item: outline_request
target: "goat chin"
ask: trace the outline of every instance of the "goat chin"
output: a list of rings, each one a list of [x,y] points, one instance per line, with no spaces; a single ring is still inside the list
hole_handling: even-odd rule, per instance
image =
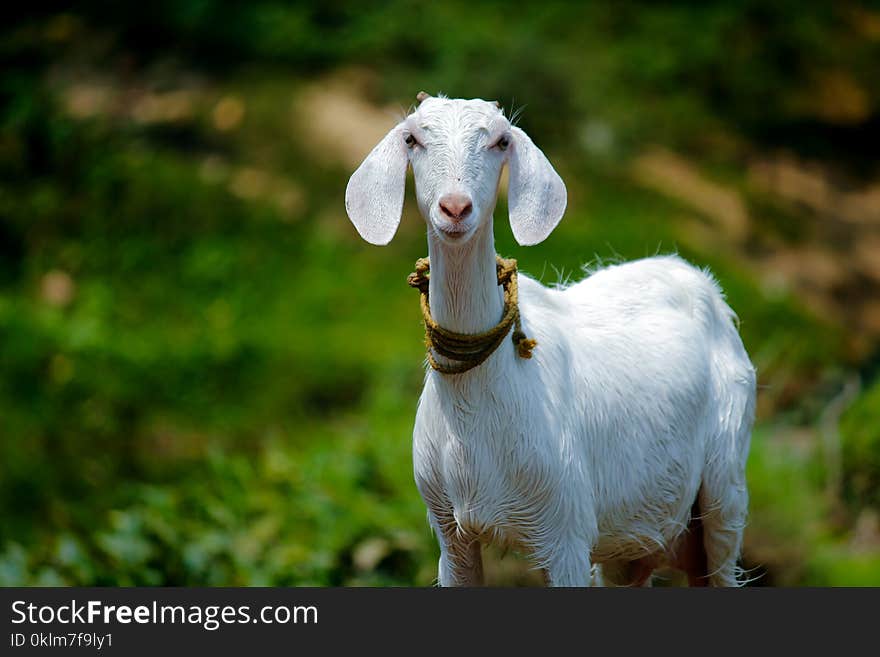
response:
[[[677,562],[674,547],[681,544],[694,515],[700,519],[706,571],[693,577],[719,585],[737,585],[737,565],[748,501],[744,472],[755,402],[755,373],[734,325],[735,317],[713,278],[676,256],[660,256],[594,270],[578,283],[549,289],[520,273],[520,309],[525,333],[539,341],[530,360],[520,359],[508,339],[484,364],[462,375],[444,375],[429,369],[419,403],[414,432],[414,473],[441,548],[440,585],[481,583],[479,542],[497,541],[527,549],[553,585],[588,585],[592,564],[609,564],[606,582],[628,562],[651,566]],[[481,331],[497,321],[500,307],[491,240],[477,235],[467,254],[452,254],[448,245],[429,243],[432,260],[431,305],[435,319]]]

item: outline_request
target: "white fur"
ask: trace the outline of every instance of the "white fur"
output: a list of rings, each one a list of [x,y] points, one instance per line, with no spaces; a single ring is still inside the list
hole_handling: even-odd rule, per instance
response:
[[[495,540],[528,549],[554,586],[589,585],[592,565],[668,555],[688,524],[695,499],[701,512],[711,584],[735,585],[748,497],[744,473],[755,403],[755,373],[736,330],[733,315],[714,279],[675,256],[661,256],[603,268],[567,288],[549,289],[520,273],[520,307],[524,332],[538,341],[531,360],[518,357],[509,338],[485,363],[461,375],[443,375],[429,368],[419,403],[413,437],[415,479],[440,544],[439,582],[443,585],[481,584],[480,543]],[[510,217],[515,237],[525,245],[540,242],[556,226],[565,208],[565,186],[543,154],[520,129],[513,128],[494,104],[479,100],[455,100],[430,97],[389,134],[352,177],[345,198],[350,217],[367,241],[386,244],[397,228],[407,161],[413,166],[419,206],[428,225],[431,312],[439,324],[455,331],[476,332],[491,328],[500,318],[503,299],[495,277],[493,215],[502,165],[511,166]],[[440,196],[450,192],[469,194],[475,211],[461,224],[454,224],[437,209]],[[510,138],[507,150],[495,146],[499,135]],[[409,147],[403,140],[411,134],[419,141]]]

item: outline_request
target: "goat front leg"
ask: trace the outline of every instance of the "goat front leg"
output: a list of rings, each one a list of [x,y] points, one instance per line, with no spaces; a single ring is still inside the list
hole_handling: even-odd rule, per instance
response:
[[[552,551],[543,569],[546,585],[553,587],[588,587],[592,584],[601,585],[601,575],[597,573],[596,581],[594,582],[590,559],[589,549],[575,544],[559,546]]]
[[[463,541],[445,542],[441,541],[441,556],[439,562],[439,585],[445,587],[464,587],[483,586],[484,582],[483,575],[481,548],[479,541],[474,538],[469,541]]]
[[[456,587],[483,586],[484,582],[481,547],[478,537],[470,533],[461,531],[451,513],[436,514],[431,513],[431,522],[438,540],[441,553],[438,569],[438,584],[443,587]]]

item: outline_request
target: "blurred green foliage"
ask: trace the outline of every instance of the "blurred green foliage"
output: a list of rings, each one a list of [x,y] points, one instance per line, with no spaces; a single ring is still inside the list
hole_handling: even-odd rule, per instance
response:
[[[344,214],[343,193],[350,166],[318,157],[292,107],[310,85],[356,67],[360,93],[368,102],[409,104],[418,89],[500,99],[508,108],[526,106],[519,122],[558,164],[571,192],[570,210],[558,231],[539,248],[520,249],[502,220],[496,224],[498,250],[547,283],[578,276],[584,263],[674,250],[715,272],[740,317],[743,338],[760,372],[764,404],[749,469],[753,503],[745,562],[769,584],[880,584],[880,547],[849,549],[859,523],[880,507],[880,386],[870,362],[876,348],[853,350],[851,328],[838,317],[820,316],[790,289],[773,287],[700,211],[633,180],[629,163],[649,144],[674,149],[742,195],[759,221],[747,249],[815,242],[797,210],[772,208],[749,190],[742,165],[750,154],[781,148],[828,163],[861,181],[877,174],[868,136],[876,136],[880,87],[877,38],[854,38],[857,5],[793,3],[572,4],[547,2],[511,10],[508,2],[225,2],[188,0],[131,5],[81,2],[75,10],[15,10],[0,34],[0,584],[287,585],[428,585],[435,576],[437,551],[411,478],[410,433],[421,382],[422,340],[417,301],[404,278],[426,246],[411,202],[400,233],[388,249],[373,249],[358,241]],[[819,446],[788,439],[812,431],[847,372],[862,371],[866,389],[840,422],[845,510],[823,497],[828,473]],[[824,70],[845,71],[867,110],[858,120],[842,121],[813,110],[804,92]],[[181,112],[161,121],[139,119],[129,98],[145,91],[191,93]],[[76,84],[96,80],[115,100],[88,114],[77,110]],[[225,127],[216,112],[229,97],[242,106]],[[720,243],[698,239],[695,225],[722,235]]]
[[[843,470],[846,476],[844,492],[847,501],[854,506],[869,504],[874,507],[880,507],[880,421],[880,382],[875,382],[872,387],[865,391],[842,418],[842,428],[845,438],[843,445]]]

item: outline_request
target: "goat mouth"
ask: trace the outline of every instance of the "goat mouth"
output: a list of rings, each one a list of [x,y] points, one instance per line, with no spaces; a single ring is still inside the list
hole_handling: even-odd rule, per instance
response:
[[[454,239],[459,239],[469,232],[470,228],[467,226],[459,224],[442,224],[436,226],[438,231],[447,237]]]

